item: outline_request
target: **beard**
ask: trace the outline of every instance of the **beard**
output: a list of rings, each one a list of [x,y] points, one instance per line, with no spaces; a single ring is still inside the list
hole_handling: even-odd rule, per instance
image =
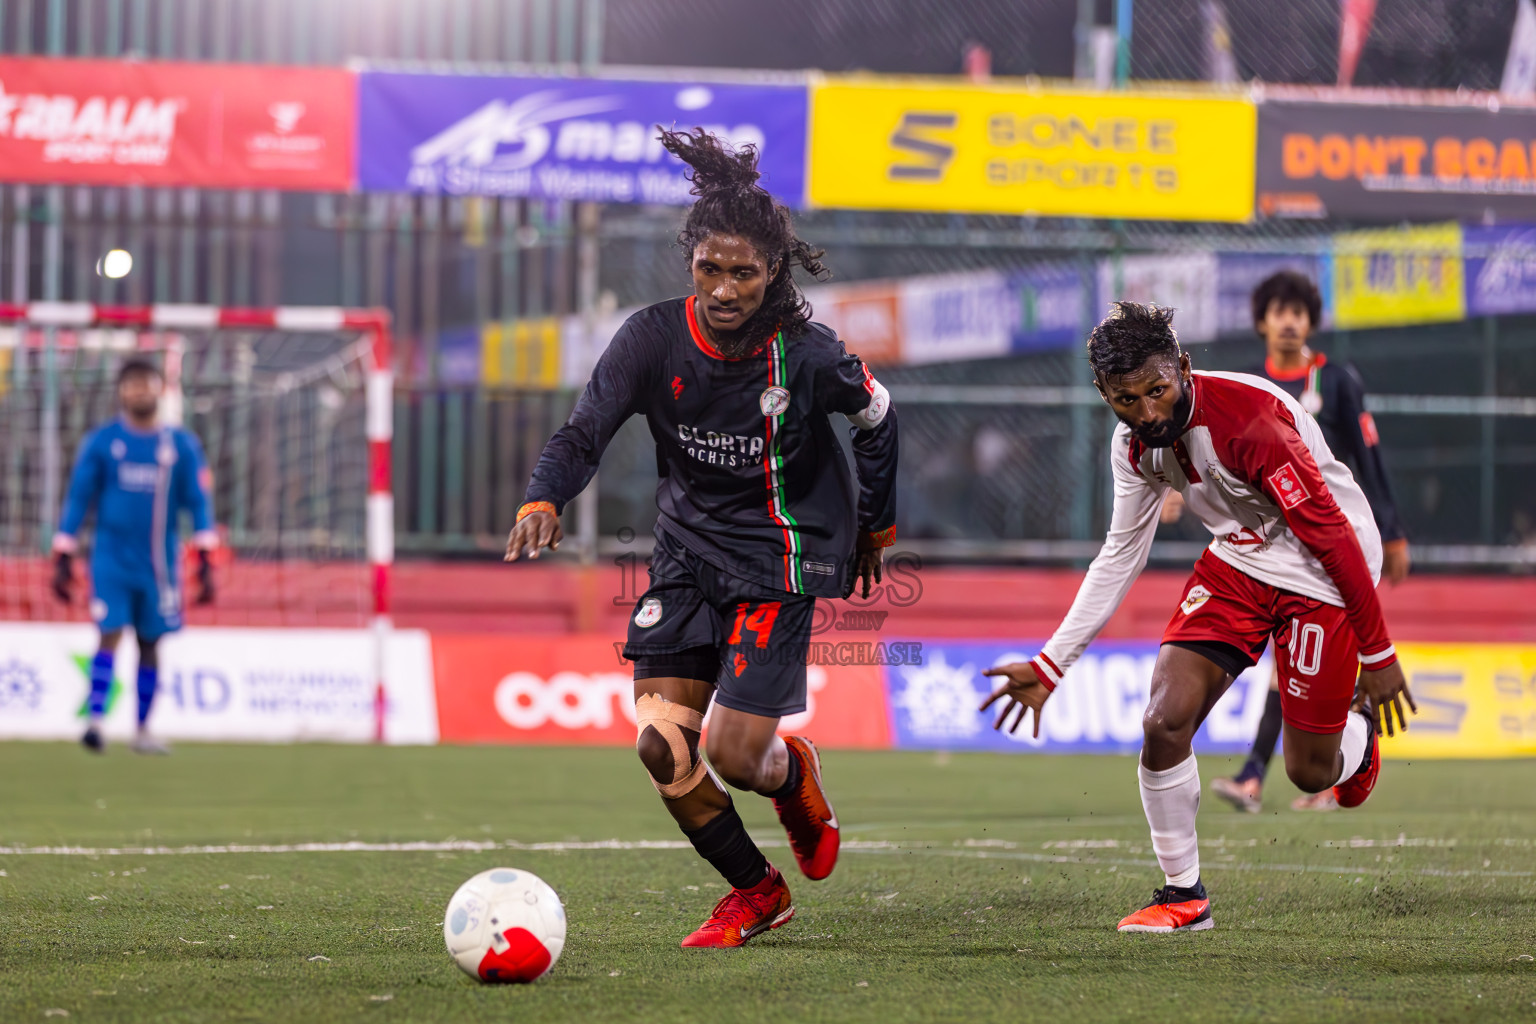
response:
[[[728,332],[716,331],[716,346],[719,352],[728,359],[739,359],[756,354],[771,340],[775,330],[763,328],[764,321],[759,312],[755,313],[736,330]]]
[[[1134,437],[1149,448],[1161,449],[1171,447],[1180,437],[1189,419],[1192,406],[1192,389],[1181,384],[1181,393],[1174,405],[1170,418],[1151,427],[1131,428]]]

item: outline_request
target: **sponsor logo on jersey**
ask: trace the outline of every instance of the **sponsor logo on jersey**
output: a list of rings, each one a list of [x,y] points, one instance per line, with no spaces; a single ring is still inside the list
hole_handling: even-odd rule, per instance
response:
[[[1180,606],[1183,614],[1188,615],[1200,607],[1210,599],[1212,595],[1207,589],[1200,585],[1195,585],[1187,594]]]
[[[1292,463],[1287,463],[1270,475],[1268,479],[1278,496],[1283,509],[1292,509],[1310,497]]]
[[[732,467],[741,466],[757,466],[761,464],[765,445],[763,436],[738,435],[702,429],[684,424],[678,424],[678,435],[690,457],[707,464]]]
[[[835,575],[836,571],[836,567],[834,563],[819,562],[807,560],[803,560],[802,565],[803,571],[809,573],[827,575]]]
[[[790,394],[787,389],[780,386],[770,386],[761,393],[759,405],[764,417],[774,417],[782,415],[788,409],[790,402]]]
[[[128,462],[119,462],[118,470],[119,486],[125,491],[140,493],[149,493],[155,491],[160,473],[159,465],[150,463]]]
[[[650,628],[659,622],[663,614],[662,604],[659,598],[649,597],[643,600],[640,608],[634,617],[635,625],[641,628]]]

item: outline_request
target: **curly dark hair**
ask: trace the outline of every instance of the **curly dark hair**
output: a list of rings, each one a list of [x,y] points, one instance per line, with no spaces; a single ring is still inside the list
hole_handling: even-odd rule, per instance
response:
[[[163,380],[164,376],[163,371],[154,361],[142,356],[131,356],[122,363],[117,374],[117,382],[119,386],[128,377],[143,375],[159,377]]]
[[[1122,376],[1139,370],[1149,359],[1166,354],[1177,360],[1182,351],[1172,324],[1174,313],[1172,308],[1126,301],[1112,302],[1114,309],[1091,332],[1087,345],[1089,363],[1098,378]]]
[[[739,340],[730,346],[742,353],[754,351],[781,328],[788,338],[801,333],[812,316],[812,308],[793,279],[792,266],[797,265],[819,280],[831,273],[821,260],[825,250],[817,249],[797,237],[789,209],[758,184],[758,149],[751,144],[734,149],[700,127],[690,131],[659,130],[663,146],[689,166],[690,193],[699,197],[690,210],[677,240],[691,268],[694,248],[710,234],[736,235],[750,242],[777,270],[767,287],[761,307],[739,332]]]
[[[1286,269],[1273,274],[1260,283],[1252,294],[1252,312],[1254,325],[1264,322],[1270,305],[1277,300],[1282,306],[1299,305],[1306,309],[1312,329],[1321,323],[1322,301],[1318,287],[1309,277],[1295,270]]]

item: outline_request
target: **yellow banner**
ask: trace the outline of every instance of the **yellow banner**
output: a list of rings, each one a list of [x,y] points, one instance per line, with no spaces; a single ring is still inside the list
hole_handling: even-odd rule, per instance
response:
[[[1465,318],[1465,303],[1462,230],[1455,222],[1409,228],[1359,231],[1336,234],[1333,241],[1333,302],[1335,326],[1342,328],[1366,327],[1460,320]]]
[[[1094,93],[996,85],[969,85],[884,79],[832,79],[813,85],[809,194],[812,204],[825,207],[1185,220],[1244,221],[1253,216],[1257,112],[1247,99],[1125,93]]]
[[[494,322],[484,325],[481,334],[482,383],[487,385],[550,389],[560,384],[560,321],[556,318],[543,318],[535,320],[516,320],[506,325]]]
[[[1448,645],[1434,644],[1397,644],[1399,655],[1420,713],[1410,717],[1407,732],[1382,740],[1383,755],[1394,758],[1503,758],[1536,756],[1536,646],[1489,644]]]

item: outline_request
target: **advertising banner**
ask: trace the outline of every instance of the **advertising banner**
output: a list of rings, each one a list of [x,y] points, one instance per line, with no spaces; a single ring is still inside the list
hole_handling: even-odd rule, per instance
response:
[[[1257,340],[1253,330],[1252,293],[1261,282],[1273,274],[1285,270],[1300,272],[1326,292],[1322,258],[1312,255],[1288,255],[1261,253],[1218,253],[1216,270],[1217,308],[1217,327],[1221,334],[1233,334]],[[1325,301],[1322,327],[1331,325],[1331,313]],[[1255,349],[1254,366],[1262,361],[1263,349],[1261,345]]]
[[[284,629],[278,630],[197,627],[171,636],[160,644],[160,687],[150,722],[155,735],[172,740],[369,742],[374,739],[374,680],[370,671],[372,634],[365,630]],[[89,669],[98,631],[86,624],[0,623],[0,738],[77,739],[85,726],[81,714],[89,689]],[[386,655],[386,740],[400,744],[429,744],[437,742],[437,716],[431,679],[429,636],[422,631],[400,630],[392,633]],[[119,648],[105,729],[109,741],[131,736],[136,714],[136,646],[126,641]]]
[[[1464,227],[1467,314],[1474,317],[1536,311],[1536,225],[1513,225],[1502,227]]]
[[[0,57],[0,181],[103,185],[142,185],[285,189],[320,192],[349,190],[354,180],[355,78],[341,69],[11,57]]]
[[[1007,281],[1014,311],[1011,350],[1016,353],[1057,349],[1076,345],[1085,341],[1084,320],[1086,309],[1086,294],[1091,286],[1077,270],[1062,267],[1037,269],[1010,274]]]
[[[461,743],[532,743],[574,745],[633,745],[636,738],[632,663],[621,660],[613,637],[582,635],[547,637],[434,634],[433,648],[442,741]],[[779,732],[802,734],[827,747],[884,749],[890,746],[880,665],[809,665],[807,711],[781,719]]]
[[[1175,308],[1174,326],[1180,339],[1187,343],[1211,341],[1218,335],[1217,258],[1214,252],[1199,252],[1187,254],[1139,255],[1101,259],[1098,266],[1098,308],[1103,316],[1111,302],[1121,299]]]
[[[823,286],[807,289],[807,295],[813,306],[813,319],[835,330],[848,350],[874,366],[900,364],[904,358],[899,283],[893,279],[844,285]]]
[[[1009,354],[1017,318],[1014,311],[1015,299],[1005,275],[995,271],[907,278],[899,281],[903,353],[908,364],[934,363],[957,359],[993,358]]]
[[[1442,219],[1528,219],[1536,199],[1536,109],[1505,106],[1495,112],[1480,106],[1379,105],[1321,102],[1266,101],[1258,107],[1257,205],[1261,216],[1333,218],[1382,221]]]
[[[685,205],[692,201],[683,165],[660,147],[656,126],[687,128],[702,126],[737,145],[754,144],[761,154],[762,185],[797,207],[803,203],[807,96],[803,87],[767,85],[364,72],[358,78],[358,178],[362,190],[526,197],[580,201]]]
[[[1409,228],[1358,231],[1336,234],[1333,241],[1332,298],[1335,326],[1342,329],[1462,320],[1466,313],[1462,249],[1462,227],[1456,223]]]
[[[1152,670],[1160,645],[1155,641],[1101,641],[1091,645],[1044,707],[1040,739],[1032,735],[1033,717],[1014,734],[993,730],[996,707],[983,714],[976,709],[995,687],[994,681],[980,674],[989,667],[1027,659],[1038,652],[1044,640],[988,641],[922,641],[923,665],[886,668],[892,739],[897,748],[1064,753],[1134,753],[1142,748],[1142,716],[1149,698]],[[1235,754],[1247,752],[1265,704],[1272,670],[1268,658],[1246,673],[1222,697],[1194,738],[1195,753]]]
[[[1181,220],[1244,221],[1252,215],[1255,108],[1248,100],[1201,96],[1079,92],[993,84],[977,85],[883,79],[830,79],[814,85],[811,93],[810,202],[823,207]]]
[[[1536,647],[1515,645],[1448,645],[1399,643],[1399,654],[1420,712],[1409,720],[1408,730],[1394,738],[1382,738],[1383,752],[1386,757],[1502,758],[1536,756]]]

